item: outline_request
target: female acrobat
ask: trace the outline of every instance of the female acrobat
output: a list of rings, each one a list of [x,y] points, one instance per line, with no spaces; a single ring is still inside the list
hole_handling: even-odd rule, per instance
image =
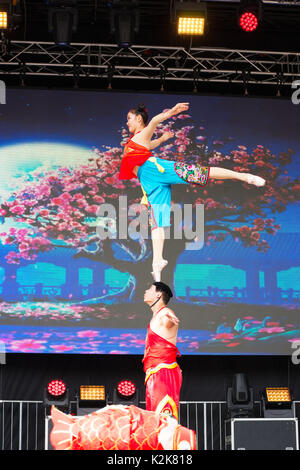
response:
[[[161,273],[168,263],[163,257],[163,251],[165,239],[165,232],[164,228],[170,226],[171,200],[171,184],[198,184],[202,186],[207,185],[209,178],[216,179],[230,179],[237,180],[258,186],[263,186],[265,182],[264,178],[247,173],[238,172],[222,168],[203,166],[199,164],[189,164],[153,157],[151,151],[170,138],[175,135],[171,132],[165,132],[160,138],[151,140],[158,124],[176,115],[189,109],[189,103],[178,103],[171,109],[154,116],[148,123],[148,115],[145,106],[141,105],[129,111],[127,117],[127,126],[132,136],[126,145],[120,169],[119,179],[124,180],[138,177],[148,203],[151,216],[150,220],[152,232],[153,258],[152,263],[152,274],[155,281],[161,281]]]

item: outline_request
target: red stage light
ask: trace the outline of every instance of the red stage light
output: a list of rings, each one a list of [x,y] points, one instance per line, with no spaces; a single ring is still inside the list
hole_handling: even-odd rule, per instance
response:
[[[57,379],[54,379],[49,382],[47,386],[47,390],[49,394],[50,395],[54,397],[59,397],[63,395],[66,391],[66,387],[65,383],[61,380]]]
[[[258,20],[257,16],[253,13],[248,11],[245,11],[240,17],[239,22],[242,29],[247,32],[251,32],[255,30],[257,28],[258,24]]]
[[[135,394],[136,388],[135,384],[132,381],[128,380],[123,380],[118,384],[117,388],[119,395],[123,397],[124,398],[130,398]]]

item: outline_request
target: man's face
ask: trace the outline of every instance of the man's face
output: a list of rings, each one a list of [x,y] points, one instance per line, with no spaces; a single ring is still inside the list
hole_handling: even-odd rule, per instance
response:
[[[157,292],[156,289],[157,288],[153,285],[152,285],[145,291],[144,296],[144,302],[148,303],[152,303],[158,299],[161,295],[161,292]]]

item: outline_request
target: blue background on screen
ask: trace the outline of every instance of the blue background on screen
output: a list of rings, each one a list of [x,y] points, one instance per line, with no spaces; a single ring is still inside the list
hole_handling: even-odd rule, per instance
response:
[[[300,172],[299,108],[287,100],[252,98],[79,91],[11,90],[7,94],[7,104],[0,107],[1,134],[0,139],[0,158],[11,155],[10,161],[5,163],[11,179],[0,178],[0,203],[12,190],[13,178],[33,171],[45,161],[67,166],[74,159],[84,163],[95,146],[119,147],[121,139],[120,131],[125,125],[128,110],[140,103],[146,103],[150,117],[182,101],[190,101],[189,114],[198,127],[205,127],[208,148],[217,140],[226,142],[222,147],[223,153],[244,145],[249,151],[259,145],[269,148],[274,155],[292,149],[294,153],[288,169],[291,179],[298,177]],[[270,214],[281,227],[276,236],[265,234],[264,239],[271,245],[268,253],[257,252],[254,247],[245,247],[228,237],[224,242],[207,245],[198,253],[185,250],[179,254],[174,272],[175,312],[183,314],[178,347],[182,354],[289,354],[291,341],[300,338],[300,327],[297,317],[300,299],[300,259],[299,246],[300,236],[299,201],[292,201],[282,213]],[[136,312],[129,307],[139,303],[133,296],[130,300],[122,295],[131,282],[129,273],[119,271],[109,264],[87,260],[78,265],[77,279],[73,273],[75,248],[67,250],[60,248],[39,254],[36,260],[15,265],[7,264],[4,258],[13,247],[1,244],[0,289],[2,300],[0,307],[0,340],[4,341],[8,352],[33,352],[119,354],[142,354],[150,311],[145,305],[136,328],[135,324]],[[249,300],[250,267],[256,268],[258,286],[252,287],[253,297]],[[122,306],[128,316],[128,323],[119,328],[118,304]],[[2,220],[0,231],[4,232],[14,226],[14,220]],[[193,317],[193,328],[184,318],[187,306]],[[276,280],[272,279],[272,273],[276,272]],[[141,191],[137,188],[137,199]]]

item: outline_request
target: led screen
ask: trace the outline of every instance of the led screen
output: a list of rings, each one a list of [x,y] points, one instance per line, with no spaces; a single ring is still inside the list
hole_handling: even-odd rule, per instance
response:
[[[152,247],[147,208],[139,203],[143,194],[138,180],[120,181],[118,175],[124,144],[129,137],[126,121],[127,111],[144,102],[151,117],[179,102],[189,101],[191,109],[157,126],[156,138],[169,129],[174,132],[174,137],[155,149],[153,155],[173,161],[202,164],[261,175],[268,183],[260,188],[235,180],[210,180],[207,186],[175,185],[172,190],[172,223],[165,245],[164,257],[170,261],[161,279],[172,287],[174,296],[169,305],[180,319],[178,347],[181,354],[290,354],[300,341],[299,299],[300,291],[299,153],[299,107],[289,100],[237,97],[80,91],[8,89],[5,104],[1,104],[0,171],[0,341],[6,352],[109,354],[143,354],[147,323],[151,317],[151,309],[143,301],[144,290],[151,284]]]

